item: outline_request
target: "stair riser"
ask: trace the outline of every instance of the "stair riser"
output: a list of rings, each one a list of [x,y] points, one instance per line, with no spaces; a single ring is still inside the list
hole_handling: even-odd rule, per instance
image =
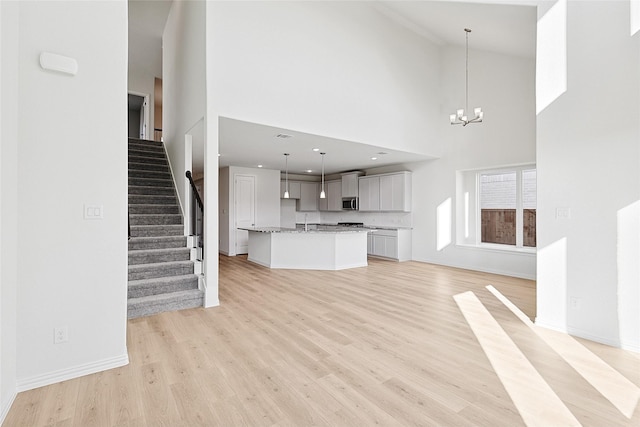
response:
[[[167,215],[176,214],[180,214],[179,206],[175,205],[165,205],[139,204],[141,205],[130,204],[128,208],[129,214],[163,214]]]
[[[182,225],[182,215],[140,215],[142,216],[134,215],[130,215],[130,226],[139,225]]]
[[[147,159],[160,159],[164,160],[165,158],[164,150],[160,150],[144,149],[145,148],[138,149],[129,147],[129,161],[135,157],[139,157]]]
[[[133,195],[151,195],[149,196],[158,195],[171,196],[175,196],[174,188],[152,187],[129,186],[128,192],[130,196]],[[176,200],[174,199],[173,203],[176,203]]]
[[[174,193],[170,196],[156,195],[146,195],[130,194],[128,197],[128,201],[129,205],[175,205],[177,201]]]
[[[184,235],[184,229],[181,225],[179,226],[169,226],[141,227],[131,226],[131,233],[132,237],[151,237],[174,236],[180,236]]]
[[[175,252],[161,253],[145,254],[129,253],[128,258],[128,265],[133,266],[131,265],[149,264],[167,262],[184,261],[188,261],[190,258],[190,250],[176,250]]]
[[[148,163],[135,163],[130,160],[128,163],[128,167],[129,171],[135,170],[138,171],[153,171],[169,173],[169,169],[166,163],[162,164]]]
[[[133,164],[140,165],[160,165],[167,166],[167,160],[163,157],[149,157],[133,155],[129,152],[129,165]],[[134,169],[136,168],[131,168]]]
[[[181,237],[177,239],[174,239],[142,240],[142,241],[133,239],[129,241],[128,246],[128,250],[136,250],[157,249],[180,248],[186,247],[187,239],[186,237]]]
[[[191,276],[187,279],[177,280],[169,282],[159,281],[151,285],[147,284],[144,286],[134,287],[130,286],[128,292],[128,298],[138,298],[146,296],[162,294],[163,293],[179,292],[194,289],[198,289],[198,280],[197,276]]]
[[[154,171],[136,170],[128,169],[128,177],[131,178],[136,177],[143,178],[166,179],[171,179],[171,176],[169,172],[158,172]]]
[[[201,307],[203,306],[203,295],[193,299],[182,299],[182,300],[167,304],[139,306],[137,305],[128,305],[128,318],[131,319],[144,316],[148,316],[164,312],[180,310]]]
[[[174,266],[155,266],[143,268],[129,268],[128,276],[128,280],[135,280],[146,279],[193,274],[194,270],[193,264],[192,263],[188,265]]]
[[[133,142],[129,142],[128,147],[130,149],[134,149],[155,150],[164,151],[164,148],[161,142],[156,142],[137,141]]]
[[[128,178],[128,185],[133,186],[146,186],[168,188],[173,188],[173,181],[169,180],[161,180],[145,178],[136,177]]]

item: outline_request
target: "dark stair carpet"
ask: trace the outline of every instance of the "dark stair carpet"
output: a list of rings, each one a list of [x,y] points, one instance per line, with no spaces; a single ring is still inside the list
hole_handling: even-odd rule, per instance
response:
[[[158,313],[203,306],[203,292],[198,289],[198,278],[194,273],[194,266],[190,258],[190,250],[186,245],[188,239],[184,236],[183,219],[179,207],[173,181],[162,143],[136,139],[129,139],[129,187],[128,196],[131,237],[128,244],[128,318],[135,318]]]

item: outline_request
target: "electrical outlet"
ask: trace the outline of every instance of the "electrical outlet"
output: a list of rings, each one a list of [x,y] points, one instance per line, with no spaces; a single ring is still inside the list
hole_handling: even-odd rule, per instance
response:
[[[571,297],[570,300],[570,305],[572,309],[580,309],[581,305],[581,299],[577,297]]]
[[[58,344],[68,342],[68,329],[65,325],[65,327],[54,328],[54,344]]]
[[[556,219],[567,219],[565,220],[571,219],[571,209],[568,207],[560,207],[556,208]]]

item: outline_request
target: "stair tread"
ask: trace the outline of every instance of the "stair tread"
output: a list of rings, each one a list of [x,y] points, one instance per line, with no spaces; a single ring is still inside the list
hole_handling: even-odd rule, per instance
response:
[[[156,283],[167,283],[184,281],[189,280],[197,280],[197,275],[193,274],[188,274],[186,275],[166,276],[155,278],[140,279],[128,280],[128,286],[131,287],[143,286]]]
[[[176,248],[170,248],[148,249],[137,249],[128,251],[129,255],[139,255],[147,253],[148,254],[155,254],[177,252],[189,252],[192,248],[184,247],[180,247]]]
[[[154,263],[140,264],[128,265],[129,270],[135,270],[140,269],[140,270],[149,268],[158,269],[164,266],[164,267],[190,266],[194,263],[190,260],[184,260],[180,261],[169,261]],[[162,277],[168,277],[167,275]]]
[[[176,300],[184,301],[186,297],[191,297],[194,299],[203,297],[204,292],[199,289],[193,289],[191,290],[179,291],[175,292],[165,293],[158,294],[140,297],[136,297],[128,299],[128,305],[135,305],[152,303],[154,302],[159,303],[163,303],[167,301]]]
[[[137,237],[132,236],[130,240],[131,241],[138,241],[142,242],[149,241],[171,241],[175,240],[176,241],[184,239],[188,236],[178,236],[170,235],[168,236],[135,236]]]
[[[163,213],[159,213],[157,214],[129,214],[129,216],[134,217],[142,217],[161,216],[179,216],[181,217],[182,215],[178,213],[179,214],[171,214]]]

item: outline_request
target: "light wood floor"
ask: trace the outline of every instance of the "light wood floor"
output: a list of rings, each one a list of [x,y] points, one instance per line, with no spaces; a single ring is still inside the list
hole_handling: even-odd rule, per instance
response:
[[[369,267],[336,272],[270,270],[247,262],[245,257],[220,257],[220,307],[161,314],[129,321],[128,338],[130,365],[19,394],[3,426],[174,426],[401,426],[424,425],[453,426],[525,426],[525,420],[513,402],[523,398],[540,406],[540,416],[554,416],[555,407],[539,395],[527,370],[515,372],[517,390],[506,387],[498,373],[515,369],[512,346],[526,356],[518,359],[534,371],[582,426],[640,426],[640,408],[629,419],[550,345],[485,287],[492,285],[532,319],[535,314],[535,284],[530,281],[412,262],[400,263],[371,259]],[[628,379],[632,389],[640,385],[640,355],[587,341],[576,340],[601,361]],[[494,328],[475,324],[474,316],[453,298],[462,294],[470,303],[485,309],[503,332],[494,341],[515,343],[499,348],[499,367],[479,342],[493,342]],[[552,425],[565,425],[562,417]]]

